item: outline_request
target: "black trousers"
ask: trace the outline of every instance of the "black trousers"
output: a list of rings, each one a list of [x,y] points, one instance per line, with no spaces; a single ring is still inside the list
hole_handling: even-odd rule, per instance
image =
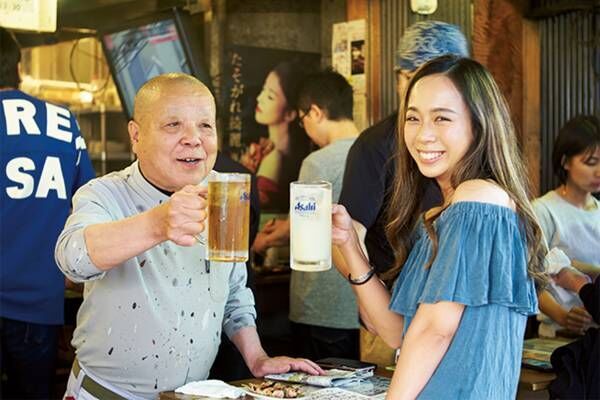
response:
[[[58,326],[31,323],[4,318],[0,318],[0,374],[7,379],[0,383],[1,399],[49,399],[53,397],[52,393],[54,381],[57,352]]]
[[[293,341],[293,345],[296,350],[294,356],[306,358],[313,360],[329,357],[333,357],[353,359],[359,360],[359,329],[341,329],[324,327],[291,322],[291,326]]]

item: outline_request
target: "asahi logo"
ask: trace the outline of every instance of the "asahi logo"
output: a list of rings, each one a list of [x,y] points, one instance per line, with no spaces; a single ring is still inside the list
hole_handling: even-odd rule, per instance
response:
[[[315,215],[317,208],[316,201],[313,197],[301,196],[297,198],[293,209],[296,214],[300,216],[307,217]]]

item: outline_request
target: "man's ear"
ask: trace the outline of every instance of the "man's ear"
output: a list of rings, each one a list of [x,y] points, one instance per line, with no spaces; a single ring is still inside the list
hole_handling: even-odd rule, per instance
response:
[[[133,150],[135,153],[135,148],[139,141],[140,132],[140,128],[138,124],[138,123],[133,120],[130,120],[128,124],[128,131]]]
[[[18,82],[18,84],[19,86],[22,81],[22,79],[23,75],[24,75],[22,62],[18,62],[17,66]]]
[[[320,108],[319,106],[315,104],[311,104],[310,108],[309,113],[312,112],[313,113],[313,117],[315,122],[320,122],[327,117],[326,116],[324,109]]]

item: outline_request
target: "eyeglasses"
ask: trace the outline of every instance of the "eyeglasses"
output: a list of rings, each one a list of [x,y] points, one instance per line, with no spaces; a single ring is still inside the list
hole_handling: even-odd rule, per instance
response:
[[[298,121],[298,125],[303,129],[304,129],[304,126],[303,119],[308,116],[309,112],[310,112],[310,108],[307,110],[302,112],[302,114],[298,113],[300,117],[299,117]]]

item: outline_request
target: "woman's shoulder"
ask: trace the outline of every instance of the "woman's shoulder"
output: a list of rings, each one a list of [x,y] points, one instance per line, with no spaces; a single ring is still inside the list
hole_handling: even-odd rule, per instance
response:
[[[516,210],[515,202],[513,201],[507,191],[502,188],[496,183],[490,180],[476,179],[465,181],[458,185],[453,194],[451,203],[470,202],[475,202],[484,203],[501,206]]]

